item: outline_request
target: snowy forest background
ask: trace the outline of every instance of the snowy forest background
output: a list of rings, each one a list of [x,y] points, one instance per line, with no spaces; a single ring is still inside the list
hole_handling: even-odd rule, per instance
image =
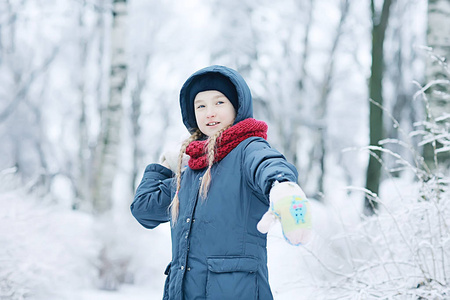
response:
[[[157,161],[164,151],[176,149],[187,133],[181,121],[177,97],[182,84],[194,71],[214,63],[237,69],[247,81],[253,93],[255,117],[269,123],[269,142],[297,166],[300,176],[299,183],[313,202],[315,238],[305,247],[294,247],[285,243],[277,226],[269,234],[269,275],[275,299],[370,299],[374,298],[417,299],[444,299],[450,297],[449,172],[449,71],[450,3],[445,0],[389,0],[357,1],[343,0],[272,1],[162,0],[2,0],[0,8],[0,299],[161,299],[164,279],[163,271],[170,260],[169,225],[146,231],[132,217],[128,209],[146,164]]]

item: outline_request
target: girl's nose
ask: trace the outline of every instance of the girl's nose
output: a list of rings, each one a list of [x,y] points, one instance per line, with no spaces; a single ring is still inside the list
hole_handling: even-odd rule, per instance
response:
[[[206,117],[207,115],[207,118],[211,118],[216,116],[216,113],[214,109],[208,109],[207,113]]]

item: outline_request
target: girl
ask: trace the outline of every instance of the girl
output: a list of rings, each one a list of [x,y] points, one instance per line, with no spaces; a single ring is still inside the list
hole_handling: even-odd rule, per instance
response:
[[[163,299],[273,299],[268,280],[266,241],[266,234],[273,219],[280,219],[287,242],[297,245],[306,241],[309,235],[310,221],[309,205],[300,187],[296,184],[298,175],[295,167],[286,161],[284,157],[267,143],[267,124],[252,118],[252,102],[250,90],[242,77],[234,70],[221,66],[211,66],[195,72],[185,83],[180,91],[180,103],[183,121],[191,135],[182,146],[176,164],[168,157],[164,157],[162,164],[151,164],[147,166],[142,181],[138,187],[131,210],[135,218],[146,228],[154,228],[161,223],[171,221],[172,261],[166,269],[166,280]],[[184,166],[187,157],[188,165]]]

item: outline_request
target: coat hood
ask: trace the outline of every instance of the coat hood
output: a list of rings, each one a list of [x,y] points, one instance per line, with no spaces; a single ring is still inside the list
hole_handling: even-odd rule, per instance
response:
[[[215,65],[201,69],[190,76],[183,85],[180,92],[180,105],[183,121],[184,124],[190,133],[193,133],[198,127],[195,116],[193,101],[190,96],[190,92],[195,83],[198,79],[213,73],[218,73],[228,78],[235,87],[237,92],[238,104],[238,108],[236,112],[236,117],[234,123],[235,124],[245,119],[253,117],[252,95],[249,88],[242,76],[236,71],[227,67]]]

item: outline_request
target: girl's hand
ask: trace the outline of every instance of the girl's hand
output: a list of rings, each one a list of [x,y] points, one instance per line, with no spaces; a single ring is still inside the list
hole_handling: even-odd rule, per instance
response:
[[[164,153],[163,153],[160,159],[160,164],[167,168],[169,168],[171,171],[176,173],[177,171],[179,155],[179,152],[175,151],[168,151]],[[183,154],[183,156],[181,164],[181,169],[185,168],[187,165],[189,160],[189,156],[185,154]]]
[[[257,225],[257,229],[262,233],[267,233],[273,223],[276,219],[280,220],[284,236],[289,243],[293,245],[298,245],[307,243],[310,239],[311,235],[311,213],[310,204],[303,191],[296,183],[290,182],[286,182],[278,183],[276,182],[270,191],[269,197],[270,201],[270,206],[268,212],[265,213]]]
[[[163,157],[161,162],[160,164],[165,167],[172,170],[173,171],[171,168],[170,164],[168,162],[165,157]]]

